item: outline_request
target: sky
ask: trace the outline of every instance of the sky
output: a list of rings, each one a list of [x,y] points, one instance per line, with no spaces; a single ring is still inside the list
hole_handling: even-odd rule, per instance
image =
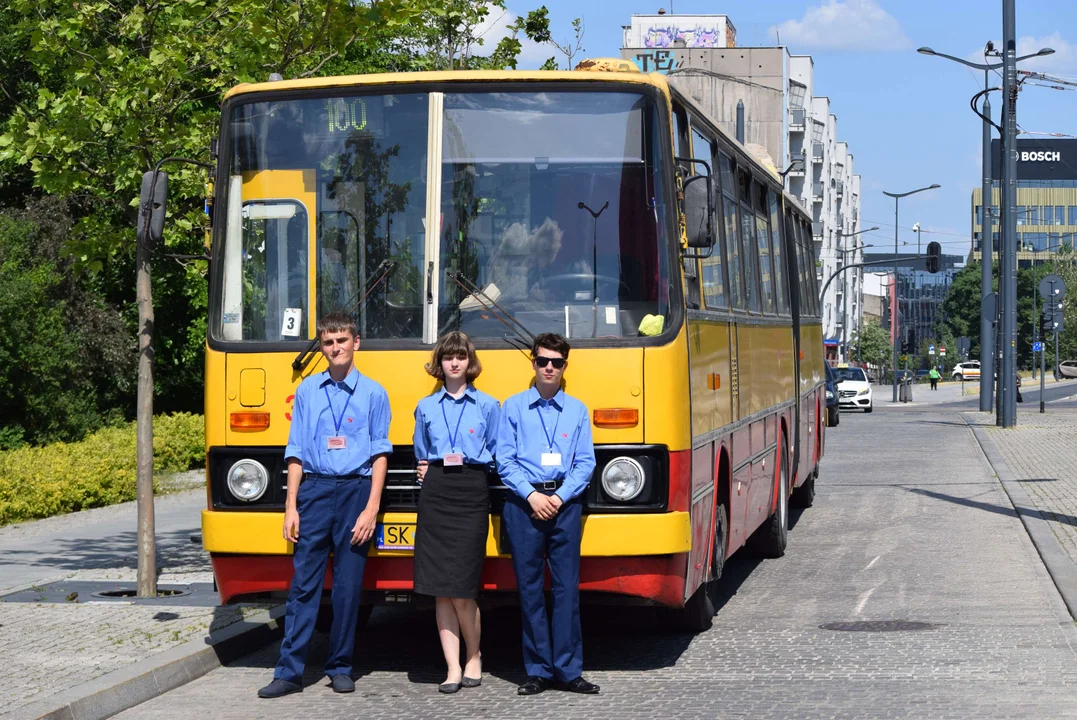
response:
[[[838,121],[838,140],[848,142],[856,173],[861,174],[861,228],[877,225],[882,229],[864,235],[873,252],[893,250],[894,204],[881,191],[902,192],[936,183],[943,187],[901,201],[898,242],[916,245],[912,224],[920,222],[923,242],[940,241],[945,253],[967,255],[970,246],[970,194],[980,183],[982,122],[969,108],[969,98],[983,88],[983,74],[943,59],[919,55],[915,49],[923,46],[980,63],[987,39],[1001,47],[1002,0],[672,0],[675,14],[727,14],[737,30],[738,46],[775,45],[776,34],[793,54],[812,54],[815,64],[815,96],[827,95]],[[581,17],[585,26],[584,51],[578,57],[618,57],[623,29],[633,14],[653,14],[661,7],[670,12],[670,0],[508,0],[508,14],[492,14],[490,38],[515,17],[544,4],[549,10],[554,37],[562,43],[572,37],[571,19]],[[1070,0],[1017,0],[1018,55],[1047,47],[1055,49],[1055,55],[1024,61],[1018,68],[1071,76],[1077,83],[1077,3]],[[1077,135],[1077,87],[1064,91],[1026,85],[1018,97],[1018,126],[1027,131]],[[524,42],[520,68],[534,68],[558,52],[555,48]],[[997,122],[999,104],[997,92],[991,96]],[[992,74],[992,85],[1002,84],[998,75]]]

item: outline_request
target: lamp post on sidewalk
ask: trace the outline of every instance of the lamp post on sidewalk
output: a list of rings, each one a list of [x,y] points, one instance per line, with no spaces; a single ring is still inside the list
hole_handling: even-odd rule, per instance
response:
[[[849,362],[848,351],[848,288],[849,290],[848,278],[844,278],[845,288],[843,292],[842,331],[841,354],[844,362]],[[838,253],[842,255],[846,253],[865,247],[870,247],[873,245],[855,245],[851,248],[847,249],[841,249],[843,238],[848,238],[868,232],[879,230],[878,225],[873,227],[847,234],[843,233],[840,226],[837,231],[838,235]],[[842,262],[844,265],[844,257],[841,257]]]
[[[901,198],[929,190],[940,188],[938,184],[928,186],[902,193],[893,193],[883,190],[883,194],[895,200],[894,250],[894,299],[891,318],[893,353],[892,363],[893,369],[892,381],[893,391],[893,402],[898,403],[897,359],[898,355],[898,313],[900,309],[900,303],[898,289],[898,254],[899,202]]]
[[[981,302],[992,292],[992,256],[994,242],[993,215],[989,208],[994,208],[993,198],[990,149],[991,133],[991,108],[987,95],[989,91],[989,72],[1003,67],[1003,63],[974,63],[955,56],[937,52],[928,47],[920,47],[917,52],[925,55],[944,58],[984,72],[984,90],[972,98],[972,109],[983,119],[982,140],[981,252]],[[981,368],[980,387],[980,412],[989,412],[994,404],[992,399],[995,357],[994,321],[981,312],[981,330],[980,353]],[[1014,59],[1014,63],[1030,58],[1055,53],[1052,48],[1042,48],[1037,52]],[[983,56],[997,55],[993,42],[987,41]],[[978,95],[984,95],[983,110],[976,110],[975,102]],[[1001,264],[1004,245],[1000,245],[1000,271]],[[1000,206],[1005,213],[1005,205],[1000,201]],[[1005,235],[1004,224],[999,227]],[[1002,128],[996,125],[997,129],[1002,133]],[[1004,163],[1000,162],[1000,170]]]

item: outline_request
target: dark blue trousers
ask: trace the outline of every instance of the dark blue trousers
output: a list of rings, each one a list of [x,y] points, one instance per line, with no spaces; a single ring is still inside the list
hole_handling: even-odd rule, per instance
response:
[[[319,609],[329,555],[333,552],[333,579],[331,596],[333,617],[329,639],[330,651],[325,666],[325,675],[351,674],[362,582],[369,542],[354,547],[349,540],[356,520],[367,504],[371,488],[370,479],[337,480],[308,477],[300,486],[297,497],[297,509],[300,518],[299,537],[294,549],[294,573],[286,606],[286,631],[273,677],[300,684],[303,675],[307,652]]]
[[[579,603],[579,583],[582,501],[576,499],[562,506],[553,520],[546,521],[531,518],[531,509],[526,501],[513,494],[506,501],[502,515],[511,548],[513,565],[520,596],[522,618],[524,663],[527,675],[566,682],[581,676],[583,667],[582,638]],[[552,596],[552,619],[547,616],[544,590],[547,561],[550,569]]]

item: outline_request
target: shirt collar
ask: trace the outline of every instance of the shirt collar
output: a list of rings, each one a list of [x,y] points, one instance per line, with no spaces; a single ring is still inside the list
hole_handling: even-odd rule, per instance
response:
[[[342,382],[342,383],[350,393],[354,393],[360,375],[354,366]],[[323,387],[330,384],[337,384],[332,378],[328,370],[323,372],[323,378],[320,384]]]
[[[543,402],[541,397],[538,392],[536,387],[532,385],[529,389],[527,397],[529,407],[533,407],[538,405]],[[563,409],[564,405],[564,400],[565,394],[561,388],[547,403],[553,405],[558,409]]]
[[[468,383],[465,387],[464,392],[460,399],[470,399],[475,402],[477,390],[472,384]],[[438,400],[440,402],[447,399],[456,403],[457,399],[452,397],[444,387],[444,384],[441,388]]]

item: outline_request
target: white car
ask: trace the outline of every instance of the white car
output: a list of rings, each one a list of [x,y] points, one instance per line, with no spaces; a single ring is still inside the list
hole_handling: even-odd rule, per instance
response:
[[[871,385],[863,369],[856,367],[844,367],[840,365],[833,368],[837,390],[839,395],[839,408],[860,409],[867,413],[873,412],[873,393]]]
[[[956,381],[978,380],[981,375],[980,361],[969,361],[956,365],[952,372],[952,379]]]

